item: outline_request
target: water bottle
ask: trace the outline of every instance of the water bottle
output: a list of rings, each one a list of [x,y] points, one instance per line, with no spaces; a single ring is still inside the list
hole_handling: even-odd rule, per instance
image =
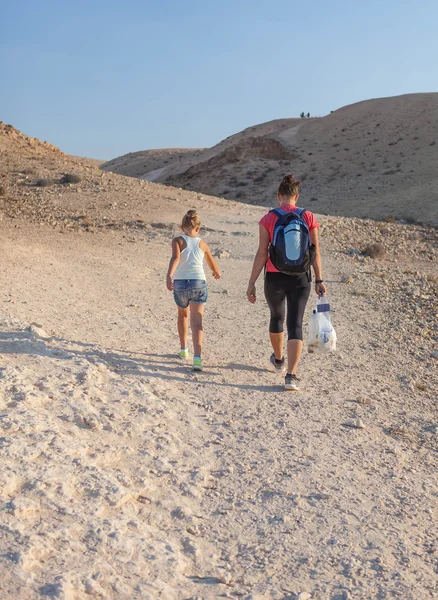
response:
[[[319,332],[318,345],[323,347],[329,344],[332,330],[330,315],[330,306],[326,298],[319,296],[317,303],[317,313],[319,321]]]
[[[308,347],[308,352],[313,353],[318,346],[319,338],[319,319],[316,308],[314,309],[310,318],[309,324]]]

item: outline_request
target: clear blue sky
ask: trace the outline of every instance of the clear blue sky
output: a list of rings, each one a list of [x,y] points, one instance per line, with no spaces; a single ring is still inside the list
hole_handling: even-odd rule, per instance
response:
[[[2,22],[0,40],[0,118],[26,133],[54,143],[68,153],[105,159],[141,149],[168,147],[203,147],[212,145],[247,126],[277,118],[297,116],[302,110],[322,116],[337,108],[364,99],[417,92],[438,91],[438,1],[432,0],[315,0],[306,2],[291,0],[43,0],[0,0]]]

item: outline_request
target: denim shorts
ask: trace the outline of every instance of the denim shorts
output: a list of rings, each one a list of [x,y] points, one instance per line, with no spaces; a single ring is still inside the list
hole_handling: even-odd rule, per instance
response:
[[[174,298],[176,303],[179,307],[184,309],[188,307],[189,303],[200,304],[206,304],[208,297],[208,293],[206,281],[198,279],[184,280],[182,279],[178,280],[174,280]]]

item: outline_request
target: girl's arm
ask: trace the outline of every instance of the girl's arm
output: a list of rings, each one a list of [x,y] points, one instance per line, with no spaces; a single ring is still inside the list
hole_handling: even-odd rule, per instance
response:
[[[269,232],[261,224],[259,227],[259,246],[255,257],[251,274],[247,290],[247,298],[252,303],[256,303],[256,292],[255,283],[257,280],[268,259],[269,239]]]
[[[219,268],[214,259],[208,246],[205,242],[201,241],[199,246],[204,253],[206,261],[208,265],[212,272],[213,277],[216,279],[220,279],[221,273]]]
[[[322,280],[322,267],[320,251],[319,243],[318,230],[316,227],[310,233],[311,242],[315,245],[316,249],[316,256],[315,261],[313,264],[313,268],[315,277],[315,281]],[[318,296],[326,294],[326,286],[322,283],[315,283],[315,291]]]
[[[173,291],[174,287],[173,276],[178,265],[180,260],[180,247],[178,243],[178,238],[174,238],[172,241],[172,255],[169,264],[169,268],[168,268],[166,284],[169,291]]]

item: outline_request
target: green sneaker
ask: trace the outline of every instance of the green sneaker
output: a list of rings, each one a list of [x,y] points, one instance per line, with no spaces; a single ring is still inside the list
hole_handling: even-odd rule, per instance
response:
[[[178,354],[179,357],[183,359],[187,359],[189,357],[189,353],[188,348],[182,349],[184,348],[181,348]]]
[[[203,370],[203,366],[202,359],[201,357],[194,357],[193,362],[193,370],[197,371],[201,371]]]

